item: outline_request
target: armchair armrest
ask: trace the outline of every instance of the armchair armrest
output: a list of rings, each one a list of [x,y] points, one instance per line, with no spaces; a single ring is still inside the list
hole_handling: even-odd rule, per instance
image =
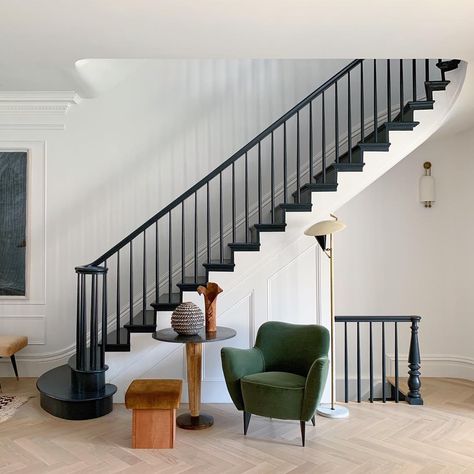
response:
[[[309,421],[314,414],[317,407],[320,401],[325,385],[327,379],[329,363],[327,357],[323,356],[315,360],[309,370],[306,381],[302,410],[302,421]]]
[[[258,348],[244,349],[228,348],[222,348],[221,352],[222,366],[227,387],[230,395],[235,405],[238,410],[244,410],[244,405],[241,390],[240,379],[247,375],[263,372],[265,368],[264,358],[262,353]]]

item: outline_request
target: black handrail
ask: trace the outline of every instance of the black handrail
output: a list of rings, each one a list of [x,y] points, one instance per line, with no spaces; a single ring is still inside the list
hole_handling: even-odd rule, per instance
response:
[[[335,318],[336,322],[409,322],[413,320],[421,321],[421,316],[412,315],[406,316],[395,316],[389,315],[391,316],[336,316]]]
[[[273,132],[280,126],[291,118],[312,101],[329,88],[346,74],[364,61],[363,59],[357,59],[351,62],[296,105],[273,123],[206,176],[149,219],[142,225],[132,232],[113,247],[91,263],[90,265],[98,265],[102,263],[126,245],[145,230],[167,214],[221,173],[240,157],[250,150]]]

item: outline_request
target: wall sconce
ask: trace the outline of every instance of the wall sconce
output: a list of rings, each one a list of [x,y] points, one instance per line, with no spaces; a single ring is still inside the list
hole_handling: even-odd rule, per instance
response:
[[[419,187],[419,200],[423,203],[425,208],[431,208],[434,201],[435,203],[435,183],[434,179],[431,175],[431,166],[432,166],[430,162],[425,162],[423,166],[424,166],[425,174],[420,178]]]

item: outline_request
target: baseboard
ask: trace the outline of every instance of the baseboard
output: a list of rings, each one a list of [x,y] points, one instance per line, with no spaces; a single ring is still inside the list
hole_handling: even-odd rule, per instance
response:
[[[431,377],[460,378],[470,380],[474,380],[474,358],[450,354],[422,354],[420,371],[422,376]],[[395,358],[393,354],[387,354],[387,376],[395,376]],[[401,367],[404,375],[408,366],[408,356],[404,354],[399,356],[399,369],[401,374]]]

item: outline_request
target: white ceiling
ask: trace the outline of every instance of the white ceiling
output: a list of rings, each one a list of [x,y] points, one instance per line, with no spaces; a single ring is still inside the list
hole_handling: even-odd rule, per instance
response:
[[[39,0],[24,2],[0,0],[0,90],[51,90],[82,89],[76,63],[84,59],[141,58],[286,58],[434,57],[474,59],[474,36],[472,22],[474,15],[474,1],[406,0],[383,1],[377,0],[81,0]],[[466,86],[474,83],[468,74]]]

